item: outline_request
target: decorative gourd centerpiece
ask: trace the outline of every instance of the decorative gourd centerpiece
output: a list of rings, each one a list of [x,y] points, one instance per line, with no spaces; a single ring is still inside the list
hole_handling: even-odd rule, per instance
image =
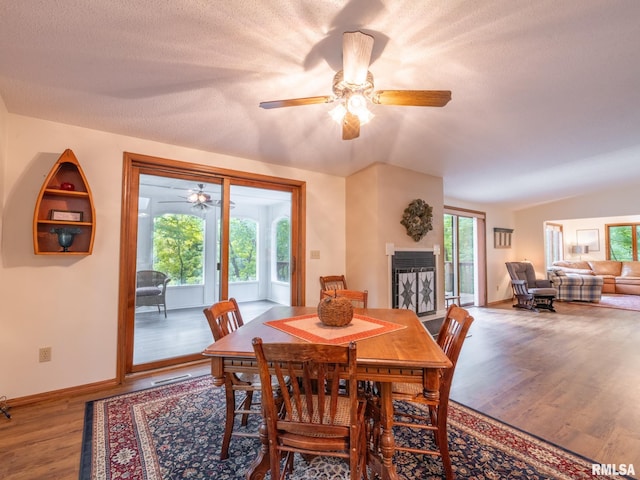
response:
[[[335,327],[341,327],[346,326],[353,320],[353,306],[349,298],[343,297],[339,297],[335,291],[333,296],[327,296],[321,299],[317,309],[318,317],[324,325]]]

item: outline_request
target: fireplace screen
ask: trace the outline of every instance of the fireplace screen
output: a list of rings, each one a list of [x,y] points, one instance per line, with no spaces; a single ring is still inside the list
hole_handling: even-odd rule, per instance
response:
[[[392,261],[392,266],[393,308],[405,308],[415,311],[418,316],[428,315],[436,312],[436,283],[435,258],[432,252],[413,251],[415,252],[395,252]]]

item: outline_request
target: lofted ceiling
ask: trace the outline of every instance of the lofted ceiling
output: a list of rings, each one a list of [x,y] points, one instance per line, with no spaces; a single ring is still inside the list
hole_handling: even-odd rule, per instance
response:
[[[517,208],[576,195],[591,189],[640,183],[640,2],[636,0],[383,0],[319,1],[315,0],[147,1],[1,1],[0,6],[0,96],[11,113],[273,163],[346,176],[377,161],[443,177],[446,196],[469,202],[504,204]],[[322,104],[265,110],[257,106],[262,101],[332,94],[333,74],[341,68],[342,33],[358,29],[375,37],[370,69],[377,89],[452,90],[452,101],[444,108],[373,105],[374,120],[362,126],[360,138],[343,142],[340,128],[328,115],[331,105]]]

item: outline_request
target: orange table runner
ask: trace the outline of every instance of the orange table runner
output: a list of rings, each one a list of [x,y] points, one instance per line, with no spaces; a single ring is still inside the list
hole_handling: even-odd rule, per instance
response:
[[[406,328],[405,326],[354,313],[352,322],[348,326],[338,327],[324,325],[315,313],[284,319],[264,322],[265,324],[301,339],[314,343],[337,345],[365,339]]]

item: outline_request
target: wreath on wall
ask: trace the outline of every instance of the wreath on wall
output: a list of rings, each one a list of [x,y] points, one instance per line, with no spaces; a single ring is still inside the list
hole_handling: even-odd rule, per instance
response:
[[[406,229],[408,234],[413,240],[417,242],[423,238],[429,231],[433,229],[432,224],[432,207],[427,204],[423,199],[416,199],[409,203],[408,207],[404,211],[401,223]]]

